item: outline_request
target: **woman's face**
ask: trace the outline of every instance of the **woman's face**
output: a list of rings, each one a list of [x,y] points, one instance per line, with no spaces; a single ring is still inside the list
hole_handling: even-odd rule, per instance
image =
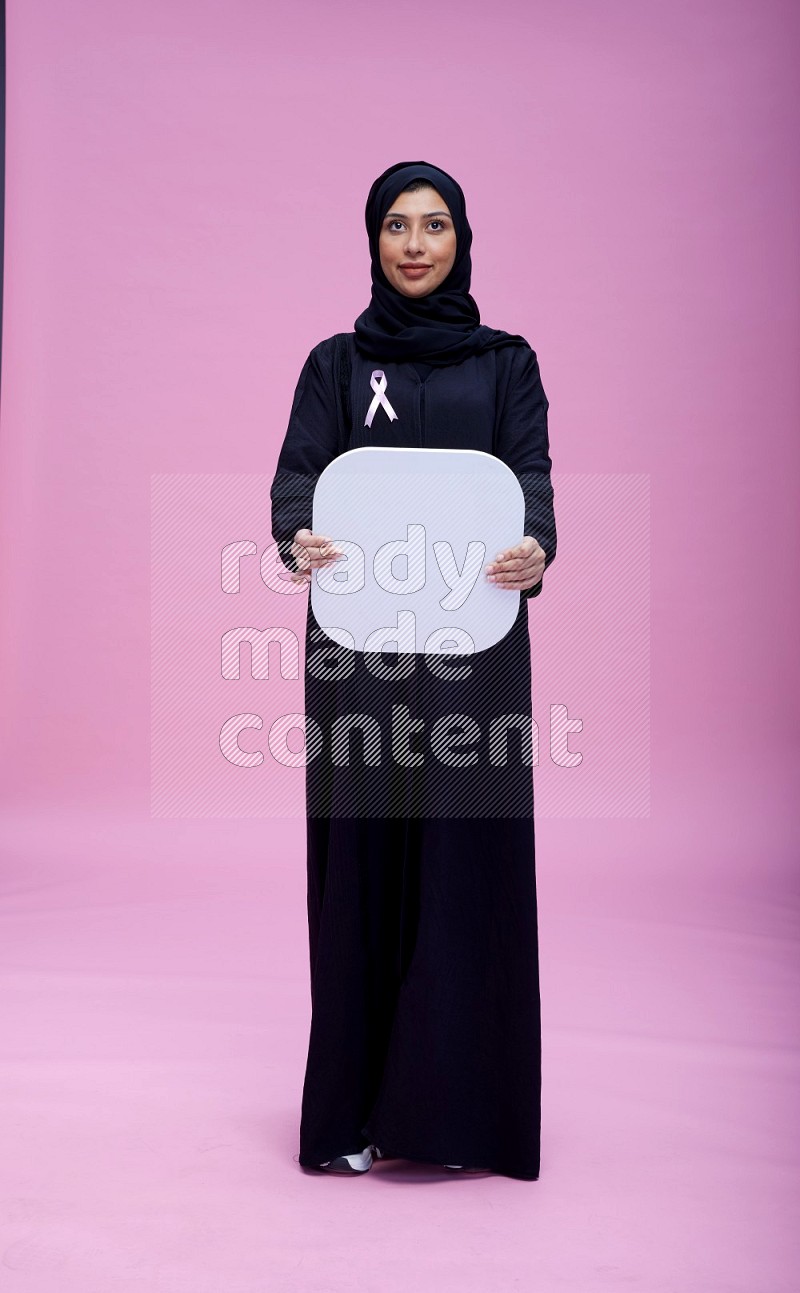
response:
[[[413,192],[400,193],[392,204],[383,221],[379,239],[380,263],[388,282],[407,297],[424,297],[436,288],[448,275],[455,261],[457,239],[452,219],[446,203],[435,189],[427,187]]]

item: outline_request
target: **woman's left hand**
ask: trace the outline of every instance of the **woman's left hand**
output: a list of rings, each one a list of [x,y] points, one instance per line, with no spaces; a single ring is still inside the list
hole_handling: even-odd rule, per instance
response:
[[[546,555],[545,551],[533,536],[524,536],[521,543],[498,554],[494,562],[487,565],[486,570],[488,579],[499,587],[515,590],[523,590],[533,587],[542,580]]]

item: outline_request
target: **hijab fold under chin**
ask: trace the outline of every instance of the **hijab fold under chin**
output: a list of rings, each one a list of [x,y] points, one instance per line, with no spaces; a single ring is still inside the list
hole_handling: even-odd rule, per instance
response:
[[[437,366],[452,364],[488,349],[509,345],[529,346],[523,337],[482,325],[477,304],[470,294],[472,230],[467,219],[464,194],[458,182],[440,168],[421,161],[396,163],[374,181],[367,200],[365,215],[371,259],[372,296],[369,307],[354,321],[356,347],[368,358],[397,362],[421,361]],[[453,219],[457,242],[455,262],[449,274],[431,293],[419,298],[406,297],[389,283],[380,264],[379,239],[384,218],[407,183],[418,178],[427,179],[446,201]]]

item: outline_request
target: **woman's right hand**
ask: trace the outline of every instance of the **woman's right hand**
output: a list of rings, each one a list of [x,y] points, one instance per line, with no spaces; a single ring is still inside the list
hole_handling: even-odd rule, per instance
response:
[[[327,536],[312,533],[308,528],[297,530],[290,552],[300,567],[299,571],[291,575],[293,582],[310,583],[312,569],[324,568],[334,563],[343,553],[333,547],[332,540]]]

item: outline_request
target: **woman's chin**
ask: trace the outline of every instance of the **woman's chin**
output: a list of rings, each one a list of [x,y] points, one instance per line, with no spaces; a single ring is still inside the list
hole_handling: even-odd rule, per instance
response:
[[[396,283],[396,287],[402,294],[412,298],[418,298],[426,296],[432,291],[435,284],[423,283],[420,279],[417,283],[413,283],[406,281]]]

